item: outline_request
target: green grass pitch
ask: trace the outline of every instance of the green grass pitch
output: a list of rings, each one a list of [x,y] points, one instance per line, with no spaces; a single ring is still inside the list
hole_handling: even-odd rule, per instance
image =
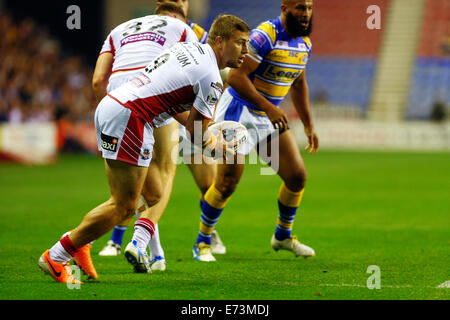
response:
[[[87,211],[107,199],[108,190],[101,158],[86,155],[64,156],[54,165],[32,167],[0,163],[0,299],[147,299],[162,300],[179,299],[212,300],[245,299],[257,300],[348,299],[450,299],[450,289],[436,287],[450,279],[450,198],[449,153],[424,153],[321,151],[315,155],[303,154],[308,171],[307,189],[295,221],[294,232],[300,240],[316,249],[316,257],[308,259],[296,258],[287,251],[274,252],[270,246],[270,238],[274,231],[277,217],[276,199],[280,183],[278,176],[260,176],[258,165],[248,165],[236,192],[223,213],[217,227],[228,251],[226,255],[217,255],[217,263],[200,263],[191,258],[191,249],[197,235],[199,223],[198,191],[185,165],[179,165],[171,201],[160,223],[160,233],[167,260],[167,272],[148,274],[134,274],[124,257],[99,257],[98,253],[109,238],[110,232],[93,244],[93,259],[100,278],[72,290],[56,282],[39,270],[37,260],[43,251],[53,245],[62,234],[78,224]],[[379,266],[381,289],[367,289],[368,266]],[[125,233],[124,244],[128,242],[132,234],[131,228]]]

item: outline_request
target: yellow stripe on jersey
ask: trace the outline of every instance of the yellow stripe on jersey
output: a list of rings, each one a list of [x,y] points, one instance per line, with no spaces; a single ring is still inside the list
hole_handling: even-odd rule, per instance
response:
[[[263,72],[262,70],[261,76],[266,79],[273,82],[278,82],[279,85],[287,84],[291,84],[294,80],[300,76],[303,70],[298,68],[290,68],[277,66],[272,64],[268,64]]]
[[[305,36],[306,37],[302,37],[302,38],[307,45],[309,49],[310,47],[311,49],[311,41],[309,37]]]
[[[249,111],[258,115],[263,116],[267,116],[267,113],[263,111],[258,111],[251,108],[248,108]]]
[[[192,29],[197,36],[200,42],[202,39],[203,35],[205,31],[202,27],[197,24],[193,24],[195,25],[192,28]]]
[[[262,58],[249,51],[248,50],[247,56],[248,56],[253,60],[256,62],[260,63],[262,60]]]
[[[271,61],[277,62],[285,64],[290,64],[294,66],[305,66],[308,58],[308,54],[307,52],[303,52],[284,50],[275,49],[266,55],[265,59]]]
[[[258,78],[255,78],[253,82],[254,85],[257,90],[267,94],[273,97],[284,97],[288,92],[291,86],[282,86],[270,83],[266,81],[262,80]]]
[[[273,45],[275,42],[277,33],[275,28],[271,23],[265,22],[266,23],[262,23],[257,29],[259,29],[265,32],[270,38]]]

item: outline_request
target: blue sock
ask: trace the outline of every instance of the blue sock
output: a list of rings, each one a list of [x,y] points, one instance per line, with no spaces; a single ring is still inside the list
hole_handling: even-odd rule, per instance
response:
[[[111,236],[111,240],[115,243],[121,246],[122,244],[123,237],[124,233],[127,229],[127,226],[115,226],[113,230],[113,232]]]
[[[202,201],[202,212],[200,220],[200,228],[196,244],[203,242],[207,244],[211,244],[212,231],[213,231],[216,224],[223,210],[224,209],[218,209],[211,206],[206,201]]]
[[[278,200],[279,214],[278,219],[278,223],[275,232],[275,238],[280,241],[291,237],[292,228],[297,209],[297,207],[289,207],[284,205]]]

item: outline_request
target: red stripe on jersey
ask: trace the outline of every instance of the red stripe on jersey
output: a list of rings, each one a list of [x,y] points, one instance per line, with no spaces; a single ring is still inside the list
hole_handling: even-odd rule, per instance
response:
[[[193,91],[193,86],[186,86],[170,92],[126,102],[125,104],[121,104],[143,116],[146,121],[151,122],[156,117],[164,113],[174,116],[187,110],[183,106],[187,105],[192,106],[196,96]],[[113,98],[117,101],[117,99],[111,96]]]
[[[110,35],[109,40],[109,42],[111,47],[111,51],[115,57],[115,52],[116,52],[112,37]]]
[[[113,73],[125,71],[129,71],[134,70],[143,69],[147,66],[144,66],[140,67],[133,68],[123,69],[118,69],[111,72]]]
[[[113,59],[111,65],[110,73],[112,73],[113,66],[115,61],[115,56],[116,50],[114,45],[113,40],[111,36],[109,36],[109,41],[111,48],[111,52],[113,56]]]
[[[99,56],[106,53],[112,53],[112,51],[104,51],[100,53],[99,52]]]
[[[187,31],[185,28],[184,31],[179,41],[177,42],[185,42],[187,35]]]
[[[193,106],[191,107],[194,109],[201,115],[206,119],[208,120],[212,120],[212,118],[206,116],[198,110]]]
[[[138,161],[141,154],[141,150],[143,142],[143,135],[145,123],[145,120],[139,117],[135,112],[131,112],[121,143],[118,151],[117,160],[123,161],[131,164],[138,165]]]

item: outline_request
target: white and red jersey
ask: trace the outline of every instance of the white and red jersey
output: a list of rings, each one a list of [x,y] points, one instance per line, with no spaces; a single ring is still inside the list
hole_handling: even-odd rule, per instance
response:
[[[223,86],[215,54],[210,45],[196,42],[183,42],[175,45],[163,52],[140,73],[134,78],[108,94],[112,98],[127,108],[135,112],[152,125],[158,127],[166,120],[177,114],[190,110],[192,106],[207,119],[213,119],[215,105],[222,93]]]
[[[112,73],[123,71],[133,71],[145,68],[146,65],[164,50],[179,42],[184,42],[199,41],[196,35],[189,26],[180,20],[169,16],[150,15],[130,20],[121,24],[111,31],[104,43],[100,53],[101,54],[108,52],[112,53],[114,58],[112,69]]]

